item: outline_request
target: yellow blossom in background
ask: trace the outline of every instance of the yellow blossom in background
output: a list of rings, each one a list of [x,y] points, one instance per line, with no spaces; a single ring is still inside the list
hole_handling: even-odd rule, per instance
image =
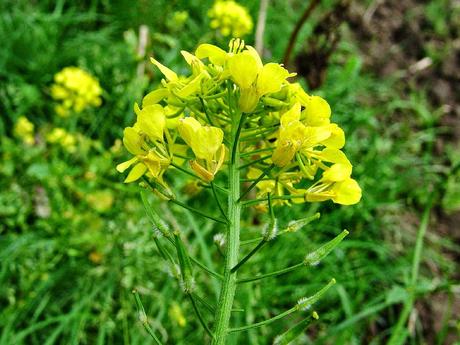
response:
[[[210,24],[211,28],[219,31],[224,36],[242,37],[250,33],[253,28],[253,21],[246,8],[234,1],[223,1],[217,0],[212,7],[207,13],[211,20]]]
[[[182,309],[178,303],[174,302],[173,302],[168,311],[169,316],[178,326],[182,328],[186,326],[187,322],[182,310]]]
[[[34,142],[34,124],[29,121],[25,116],[21,116],[17,121],[14,127],[14,135],[20,139],[25,143],[31,146]]]
[[[200,194],[203,190],[204,189],[200,182],[196,180],[190,180],[183,186],[182,191],[182,192],[192,198]]]
[[[77,141],[75,136],[67,132],[65,129],[61,128],[55,128],[45,136],[48,143],[52,144],[56,144],[60,146],[65,150],[71,153],[75,152],[77,147]]]
[[[93,251],[89,253],[88,257],[91,262],[95,264],[100,264],[102,262],[103,258],[103,256],[100,252],[96,251]]]
[[[189,13],[186,11],[174,11],[171,17],[168,17],[167,21],[167,25],[171,30],[176,31],[183,29],[183,28],[185,24],[189,18]]]
[[[90,107],[99,107],[102,102],[101,96],[102,90],[97,79],[87,72],[77,67],[66,67],[54,76],[54,83],[51,87],[51,97],[59,103],[55,107],[56,113],[62,117],[67,117],[73,112],[79,113]]]
[[[111,190],[99,190],[101,191],[96,191],[86,195],[86,200],[91,207],[98,212],[102,213],[110,210],[113,204],[114,200],[114,196]]]

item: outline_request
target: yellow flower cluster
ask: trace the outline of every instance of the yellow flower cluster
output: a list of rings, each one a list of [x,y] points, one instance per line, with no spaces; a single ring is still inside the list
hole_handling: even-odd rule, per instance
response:
[[[186,161],[198,178],[205,182],[212,181],[223,165],[227,164],[235,128],[235,119],[241,116],[240,129],[240,149],[243,168],[247,168],[247,180],[256,183],[259,199],[269,194],[278,202],[312,202],[328,200],[345,205],[357,203],[361,197],[361,190],[357,182],[351,178],[352,165],[341,150],[346,142],[344,132],[338,125],[330,121],[331,109],[327,102],[320,97],[307,94],[299,84],[288,82],[288,78],[294,76],[278,63],[263,64],[255,49],[238,39],[233,39],[228,52],[209,44],[201,44],[193,54],[181,51],[191,70],[190,76],[180,76],[156,60],[151,61],[164,75],[161,86],[144,97],[142,107],[135,105],[137,119],[134,125],[125,129],[123,141],[126,148],[135,157],[117,166],[118,172],[123,172],[132,166],[125,182],[135,181],[145,174],[155,183],[169,190],[163,175],[170,166],[183,170]]]
[[[251,32],[253,28],[253,22],[246,8],[234,1],[225,1],[217,0],[212,7],[207,13],[211,20],[210,25],[212,29],[217,29],[224,36],[243,37]]]
[[[89,107],[98,107],[102,104],[101,96],[102,90],[97,79],[82,69],[75,67],[66,67],[54,76],[54,83],[51,88],[51,97],[60,103],[55,106],[55,110],[58,115],[62,117],[67,117],[73,112],[79,113]]]
[[[61,128],[55,128],[45,136],[48,143],[60,145],[63,149],[71,153],[75,152],[77,147],[77,141],[75,136],[67,132],[65,129]]]
[[[31,146],[34,142],[34,124],[29,121],[25,116],[21,116],[17,121],[14,127],[14,135],[20,139],[26,144]]]

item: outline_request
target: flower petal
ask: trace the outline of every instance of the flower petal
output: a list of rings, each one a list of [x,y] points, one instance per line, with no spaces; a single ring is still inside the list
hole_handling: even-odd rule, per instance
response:
[[[180,123],[178,127],[179,134],[189,147],[191,147],[193,138],[196,136],[196,132],[201,128],[201,125],[195,118],[191,117],[187,117],[185,118],[180,120]]]
[[[156,104],[158,103],[169,95],[169,90],[165,88],[160,88],[158,89],[153,91],[149,93],[143,98],[142,105],[144,107]]]
[[[245,89],[249,88],[253,83],[255,81],[259,71],[259,67],[257,61],[252,54],[247,51],[242,52],[231,57],[228,61],[228,66],[229,72],[233,80],[240,88]]]
[[[276,63],[268,63],[260,70],[257,81],[257,91],[260,97],[266,94],[273,93],[280,91],[283,83],[285,82],[286,78],[290,76],[289,72],[285,68],[280,65]]]
[[[209,58],[210,62],[216,65],[223,66],[227,60],[228,56],[226,52],[220,48],[214,45],[208,44],[202,44],[200,45],[199,45],[195,52],[195,56],[200,59]]]
[[[311,126],[321,126],[330,124],[331,109],[327,101],[322,98],[318,96],[310,96],[308,103],[304,111],[305,117],[305,121],[306,125]]]
[[[155,104],[143,108],[139,114],[137,119],[136,128],[146,134],[152,140],[163,140],[163,134],[166,122],[166,118],[165,116],[163,107],[161,105]]]
[[[124,131],[123,141],[124,145],[129,152],[134,155],[139,155],[144,153],[144,150],[142,148],[142,139],[138,132],[135,128],[131,127],[127,127]]]
[[[322,175],[321,181],[326,182],[337,182],[346,180],[346,179],[350,178],[351,172],[352,172],[352,168],[351,164],[342,164],[338,163],[333,165],[327,170],[323,172],[323,177]]]
[[[332,198],[333,202],[344,205],[350,205],[355,204],[359,202],[362,196],[362,191],[358,183],[353,179],[350,178],[345,181],[339,182],[334,185],[333,190],[335,192],[335,196]]]
[[[174,81],[178,80],[178,77],[176,73],[162,64],[160,62],[153,58],[150,58],[151,62],[157,67],[166,78],[169,81]]]
[[[133,167],[128,175],[125,180],[124,183],[128,183],[133,182],[137,180],[142,176],[144,175],[147,170],[147,167],[142,163],[138,163]]]
[[[127,161],[121,163],[116,166],[116,170],[121,173],[122,173],[128,169],[131,165],[138,161],[138,158],[136,157],[133,158]]]

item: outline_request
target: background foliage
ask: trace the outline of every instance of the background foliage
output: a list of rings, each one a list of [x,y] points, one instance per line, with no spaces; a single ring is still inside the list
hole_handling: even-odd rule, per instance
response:
[[[136,186],[125,185],[113,167],[126,156],[118,141],[124,127],[133,122],[132,104],[160,81],[160,75],[146,62],[149,55],[180,71],[185,68],[179,50],[193,50],[199,42],[211,41],[224,47],[226,40],[210,30],[206,13],[212,1],[107,1],[1,1],[0,5],[0,135],[0,344],[148,344],[149,339],[138,322],[131,289],[139,290],[152,324],[168,344],[200,344],[203,334],[180,290],[158,256]],[[299,260],[309,251],[346,228],[352,233],[320,266],[244,286],[237,298],[236,308],[245,308],[245,313],[235,313],[235,322],[244,324],[270,317],[292,305],[300,297],[311,294],[334,276],[339,283],[317,306],[320,319],[299,339],[298,344],[378,344],[387,342],[412,289],[410,285],[415,240],[420,228],[421,213],[431,212],[415,292],[416,302],[410,313],[408,344],[454,344],[459,334],[459,246],[460,194],[459,47],[460,7],[452,0],[428,0],[424,2],[356,1],[347,9],[346,19],[337,31],[341,38],[324,71],[325,79],[320,88],[310,92],[326,97],[334,111],[334,120],[347,132],[346,152],[355,166],[354,174],[364,190],[362,203],[352,207],[338,207],[332,203],[295,206],[279,211],[281,224],[320,210],[322,217],[302,232],[281,238],[273,251],[268,245],[243,272],[248,275],[280,269]],[[67,66],[79,66],[97,77],[104,91],[103,105],[66,119],[55,116],[49,90],[55,73]],[[217,271],[222,260],[211,246],[213,235],[222,230],[175,207],[169,209],[155,199],[156,206],[186,234],[189,250]],[[281,61],[291,30],[305,6],[304,1],[270,1],[265,36],[265,60]],[[297,315],[266,328],[257,329],[233,339],[234,344],[269,344],[277,335],[302,317]],[[295,50],[298,55],[313,53],[308,42],[315,39],[314,29],[323,14],[336,8],[337,1],[322,1],[300,33]],[[43,137],[54,127],[64,127],[78,137],[78,151],[71,154],[63,147],[46,143]],[[35,145],[29,147],[13,136],[13,125],[22,114],[32,121],[36,129]],[[178,175],[173,182],[192,206],[213,209],[207,190],[191,196],[186,177]],[[259,233],[264,216],[248,210],[242,236],[246,240]],[[198,282],[202,294],[214,299],[218,285],[199,271]],[[138,55],[139,25],[150,27],[146,54]],[[255,21],[259,6],[258,1],[244,1]],[[188,19],[182,24],[173,13],[186,10]]]

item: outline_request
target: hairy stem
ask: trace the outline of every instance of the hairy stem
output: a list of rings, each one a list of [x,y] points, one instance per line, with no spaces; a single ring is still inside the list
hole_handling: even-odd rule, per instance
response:
[[[228,164],[228,176],[229,174],[228,188],[229,192],[228,197],[228,209],[227,214],[228,220],[224,277],[222,282],[217,313],[214,326],[214,338],[212,342],[213,345],[224,345],[226,341],[237,282],[236,272],[232,272],[232,268],[238,263],[240,223],[241,203],[238,201],[240,197],[239,146],[239,135],[244,117],[240,115],[238,119],[234,113],[232,124],[232,138],[233,147],[232,147],[230,160]]]

